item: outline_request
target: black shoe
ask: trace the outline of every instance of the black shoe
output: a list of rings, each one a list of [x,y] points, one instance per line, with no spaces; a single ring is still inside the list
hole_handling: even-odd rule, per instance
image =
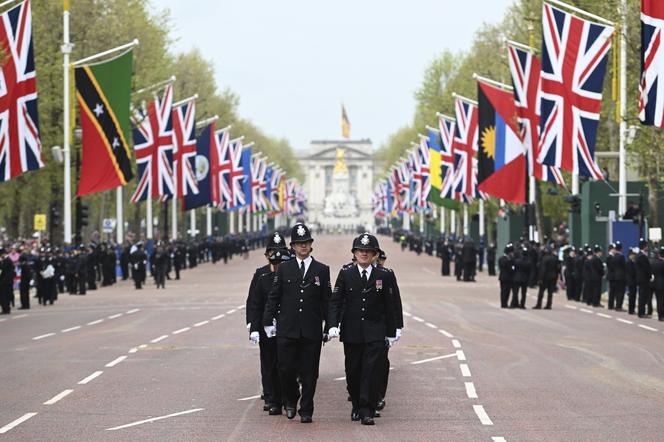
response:
[[[362,418],[361,419],[361,424],[364,425],[375,425],[374,419],[371,417],[364,417]]]
[[[296,412],[295,408],[287,407],[286,408],[286,414],[288,419],[292,419],[295,417],[296,413]]]
[[[537,306],[533,306],[532,309],[541,309],[541,306],[535,305]]]
[[[614,311],[618,312],[622,312],[625,310],[622,308],[618,307],[614,309],[616,310]]]
[[[312,423],[312,416],[307,415],[303,415],[300,420],[302,424],[303,423]]]
[[[382,411],[386,404],[386,403],[384,399],[380,399],[377,404],[376,409],[380,411],[381,409]]]
[[[360,419],[359,411],[358,413],[355,409],[351,412],[351,420],[354,421],[359,421]]]
[[[550,306],[545,306],[544,309],[546,310],[550,310],[553,308]]]
[[[268,404],[264,404],[263,407],[263,411],[269,411],[271,407]]]
[[[381,417],[381,413],[378,411],[374,411],[373,416],[375,418],[379,418]]]
[[[347,401],[352,401],[352,399],[350,395],[347,397]]]
[[[282,415],[282,407],[280,406],[273,406],[269,408],[269,415]]]
[[[638,314],[638,317],[641,318],[648,318],[648,315],[640,314]]]

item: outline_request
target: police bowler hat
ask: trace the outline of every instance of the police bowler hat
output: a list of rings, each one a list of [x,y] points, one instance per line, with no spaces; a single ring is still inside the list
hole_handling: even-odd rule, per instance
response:
[[[306,242],[313,241],[310,230],[305,224],[301,223],[297,223],[292,227],[291,232],[291,243]]]
[[[354,239],[351,251],[353,254],[357,250],[372,250],[376,252],[380,252],[380,249],[377,238],[375,236],[368,233],[364,233]]]

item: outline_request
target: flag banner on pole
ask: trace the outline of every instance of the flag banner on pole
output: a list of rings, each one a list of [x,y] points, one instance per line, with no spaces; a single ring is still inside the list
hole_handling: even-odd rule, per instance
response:
[[[180,198],[190,193],[194,194],[199,192],[194,163],[197,154],[196,147],[195,124],[195,101],[191,101],[176,107],[173,111],[173,126],[174,140],[173,167],[175,174],[176,195]]]
[[[456,124],[454,119],[439,114],[439,123],[441,155],[441,190],[440,197],[452,201],[456,201],[454,187],[454,156],[453,149]],[[458,209],[458,205],[455,206],[450,208]]]
[[[255,155],[251,160],[251,176],[250,180],[251,198],[251,209],[252,213],[262,213],[267,211],[268,207],[265,194],[267,190],[266,175],[267,164],[263,159]]]
[[[540,151],[539,140],[540,116],[537,108],[541,74],[541,63],[538,57],[526,50],[508,43],[508,60],[514,90],[513,94],[519,120],[520,129],[526,152],[529,175],[541,181],[553,182],[561,186],[565,186],[564,178],[558,168],[541,164],[538,160]]]
[[[419,211],[422,209],[421,204],[422,186],[421,165],[416,148],[408,152],[408,164],[410,179],[410,195],[411,199],[410,206],[413,211]]]
[[[406,160],[402,160],[396,167],[394,171],[395,181],[395,193],[397,200],[397,209],[399,214],[405,213],[409,213],[412,211],[411,202],[411,189],[410,184],[411,180],[410,171]]]
[[[603,180],[603,175],[594,158],[597,128],[600,116],[603,84],[607,61],[607,54],[611,46],[611,39],[614,33],[614,27],[582,19],[544,2],[543,13],[542,64],[540,106],[541,111],[540,132],[540,154],[538,159],[541,163],[599,180]]]
[[[273,214],[279,213],[282,211],[281,198],[281,188],[284,174],[281,170],[273,167],[271,175],[269,180],[270,182],[270,203],[271,207],[270,209]]]
[[[296,201],[295,197],[296,185],[296,180],[293,178],[286,180],[285,184],[284,193],[285,191],[284,200],[285,208],[286,212],[289,216],[293,216],[297,214],[295,203]]]
[[[31,7],[30,0],[26,0],[0,15],[0,42],[2,46],[3,56],[0,78],[0,182],[9,180],[24,173],[44,167],[41,149],[37,103],[36,73],[33,48]]]
[[[82,133],[81,162],[77,196],[83,196],[123,186],[133,177],[130,160],[131,154],[128,142],[131,133],[130,118],[130,101],[133,64],[133,51],[129,50],[119,56],[103,62],[75,68],[76,95],[79,106],[80,122]]]
[[[173,125],[172,120],[173,88],[172,83],[168,83],[165,88],[162,97],[157,97],[149,103],[145,114],[138,112],[134,116],[135,126],[133,132],[134,147],[138,172],[138,185],[130,200],[133,204],[147,199],[148,195],[153,199],[167,200],[175,194],[173,175]]]
[[[350,124],[345,107],[342,103],[341,130],[342,128],[342,137],[348,139],[350,136]]]
[[[220,147],[222,148],[218,170],[221,208],[226,211],[233,211],[244,205],[244,196],[242,192],[242,184],[244,176],[242,160],[242,152],[243,150],[241,138],[232,142],[227,142]]]
[[[454,185],[457,198],[462,201],[468,203],[474,198],[478,196],[477,189],[477,160],[476,156],[477,148],[478,114],[477,109],[477,105],[456,95],[455,99],[456,127],[453,149],[455,159],[454,168]]]
[[[664,127],[664,18],[664,3],[660,0],[642,0],[641,5],[641,78],[639,88],[639,118],[642,124],[660,127]]]
[[[419,205],[422,211],[429,211],[429,206],[427,203],[431,189],[430,164],[430,151],[428,143],[428,137],[421,136],[419,146],[416,150],[416,154],[418,158],[421,184]]]
[[[240,199],[238,202],[238,206],[247,207],[246,213],[251,213],[252,203],[252,159],[253,149],[250,147],[245,147],[242,151],[241,161],[243,172],[241,191],[236,194]]]
[[[306,193],[302,185],[301,186],[298,182],[295,189],[295,198],[297,214],[299,216],[306,217],[307,211],[307,202]]]
[[[385,194],[386,201],[385,205],[387,217],[396,215],[396,197],[394,189],[394,176],[391,172],[387,177],[385,181],[386,185],[386,196]]]
[[[214,204],[213,194],[215,189],[213,176],[214,166],[218,162],[217,157],[218,153],[218,139],[215,133],[216,125],[214,121],[203,128],[196,141],[196,152],[194,162],[195,177],[197,182],[198,193],[189,192],[182,197],[182,203],[184,210],[189,210]]]
[[[526,163],[524,147],[519,132],[516,107],[514,103],[513,93],[478,80],[478,116],[479,138],[478,161],[478,189],[487,194],[513,203],[526,203]]]
[[[441,131],[428,128],[428,141],[430,168],[430,190],[428,196],[428,201],[436,205],[455,209],[458,207],[458,203],[443,196],[443,161]],[[448,169],[444,172],[450,172]]]

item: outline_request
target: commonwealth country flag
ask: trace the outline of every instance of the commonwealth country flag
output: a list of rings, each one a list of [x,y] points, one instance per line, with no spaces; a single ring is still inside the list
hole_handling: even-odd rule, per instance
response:
[[[350,122],[348,118],[346,110],[344,105],[342,103],[342,115],[341,119],[342,133],[342,137],[346,139],[350,137]]]
[[[441,193],[443,185],[442,168],[442,161],[441,154],[442,148],[440,131],[429,127],[428,132],[428,140],[430,164],[430,173],[431,189],[428,195],[428,201],[438,206],[450,208],[455,210],[459,208],[459,202],[450,199],[441,197]]]
[[[82,159],[77,196],[95,193],[125,185],[133,176],[131,169],[129,145],[127,141],[131,133],[130,122],[130,103],[132,64],[132,49],[111,60],[75,68],[76,94],[80,112],[80,122],[82,130]]]

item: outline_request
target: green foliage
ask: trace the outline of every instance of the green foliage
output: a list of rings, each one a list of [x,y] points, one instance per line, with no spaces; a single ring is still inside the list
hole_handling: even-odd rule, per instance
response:
[[[150,0],[77,0],[71,2],[70,19],[70,40],[74,44],[71,62],[128,42],[136,38],[141,42],[135,49],[133,82],[135,90],[164,80],[173,75],[177,76],[175,91],[177,100],[198,93],[197,114],[199,119],[218,114],[222,125],[233,124],[233,135],[245,134],[247,140],[256,140],[257,148],[282,167],[291,176],[302,177],[292,148],[287,140],[270,137],[253,124],[237,115],[239,97],[228,89],[219,91],[215,82],[212,64],[195,49],[177,55],[170,51],[173,41],[167,30],[172,29],[172,19],[168,11],[153,12]],[[0,225],[6,227],[8,236],[26,236],[32,234],[34,213],[46,213],[50,202],[56,200],[60,206],[63,200],[63,166],[51,159],[51,147],[63,144],[63,73],[61,47],[63,37],[62,0],[32,0],[33,37],[39,97],[39,122],[45,168],[22,176],[0,185]],[[87,233],[100,229],[101,219],[115,215],[115,190],[85,197],[85,202],[90,205],[90,226]],[[124,188],[125,217],[130,223],[130,229],[137,230],[145,206],[129,204],[129,198],[137,185],[135,179]],[[76,192],[75,157],[81,143],[74,139],[72,145],[72,191]],[[150,98],[150,93],[132,98],[137,102]],[[159,204],[155,204],[154,216],[160,216]],[[55,240],[61,240],[61,232],[56,232]]]

